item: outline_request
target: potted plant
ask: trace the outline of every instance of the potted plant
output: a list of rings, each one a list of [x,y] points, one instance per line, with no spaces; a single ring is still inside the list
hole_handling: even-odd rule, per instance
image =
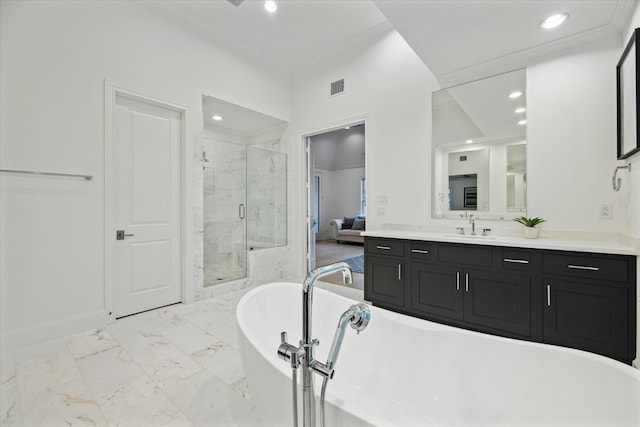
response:
[[[524,226],[524,233],[526,238],[537,238],[539,234],[539,230],[536,226],[546,221],[541,218],[537,217],[533,218],[526,217],[522,216],[524,217],[519,217],[514,219],[514,221],[518,222]]]

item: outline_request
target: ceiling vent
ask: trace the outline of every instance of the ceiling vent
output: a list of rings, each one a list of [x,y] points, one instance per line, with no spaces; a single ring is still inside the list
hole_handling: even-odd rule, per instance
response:
[[[227,0],[228,2],[237,7],[241,5],[245,0]]]
[[[330,94],[330,96],[334,96],[339,95],[344,93],[344,79],[340,79],[331,83]]]

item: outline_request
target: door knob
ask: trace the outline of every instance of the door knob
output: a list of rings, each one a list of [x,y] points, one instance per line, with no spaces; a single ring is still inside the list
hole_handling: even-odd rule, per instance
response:
[[[116,235],[116,240],[124,240],[125,237],[131,237],[135,235],[133,234],[125,234],[125,230],[117,230]]]

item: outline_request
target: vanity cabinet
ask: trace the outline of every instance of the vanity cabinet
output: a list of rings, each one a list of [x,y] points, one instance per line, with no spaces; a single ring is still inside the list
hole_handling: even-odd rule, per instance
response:
[[[569,346],[624,360],[629,358],[635,341],[635,308],[634,304],[635,274],[631,261],[621,257],[597,255],[563,255],[545,252],[542,257],[543,285],[545,297],[543,315],[543,335],[545,342]]]
[[[531,279],[527,276],[494,271],[474,270],[465,270],[464,315],[464,320],[474,324],[527,337],[531,337],[531,317],[530,312],[531,300],[530,296],[531,286]]]
[[[458,243],[419,241],[365,237],[365,299],[378,306],[429,320],[492,334],[571,347],[604,355],[628,363],[635,359],[636,305],[636,260],[634,256],[582,253],[553,250],[516,248]]]
[[[410,304],[411,311],[424,314],[429,318],[441,318],[448,320],[464,321],[470,327],[498,330],[528,337],[531,333],[530,302],[530,278],[526,275],[503,272],[501,267],[493,268],[493,258],[499,254],[493,247],[441,243],[432,249],[433,262],[429,263],[419,260],[411,253]],[[466,268],[473,265],[477,268]]]
[[[366,239],[365,246],[365,277],[370,279],[365,281],[365,293],[369,298],[391,308],[396,308],[403,309],[405,302],[405,242],[403,241],[388,239]]]

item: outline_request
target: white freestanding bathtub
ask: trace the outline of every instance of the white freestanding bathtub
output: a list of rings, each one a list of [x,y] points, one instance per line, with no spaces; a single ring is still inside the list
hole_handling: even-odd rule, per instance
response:
[[[358,335],[347,327],[334,378],[327,385],[326,426],[518,426],[640,426],[640,371],[616,361],[582,351],[497,337],[450,327],[371,307],[371,320],[367,329]],[[289,364],[276,357],[282,331],[288,331],[288,343],[297,345],[301,335],[302,285],[294,283],[275,283],[256,288],[245,295],[236,309],[242,358],[249,383],[249,390],[265,426],[292,426],[291,371]],[[321,341],[316,350],[316,358],[325,363],[339,316],[355,302],[317,287],[314,291],[313,336]],[[321,379],[316,375],[316,393],[319,394]]]

